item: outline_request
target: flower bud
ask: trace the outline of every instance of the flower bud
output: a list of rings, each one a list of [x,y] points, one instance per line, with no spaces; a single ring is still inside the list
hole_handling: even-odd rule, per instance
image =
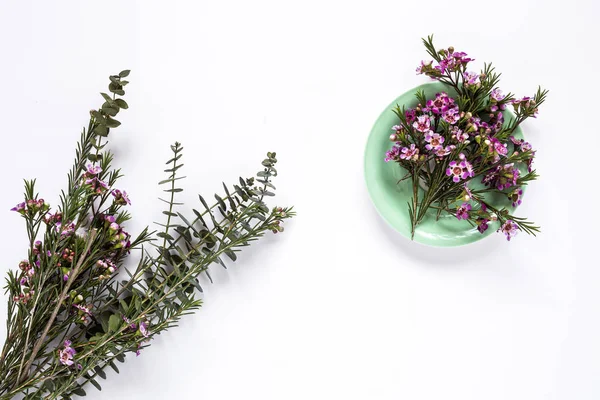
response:
[[[391,134],[389,138],[391,142],[392,141],[393,142],[397,141],[398,137],[396,134]]]

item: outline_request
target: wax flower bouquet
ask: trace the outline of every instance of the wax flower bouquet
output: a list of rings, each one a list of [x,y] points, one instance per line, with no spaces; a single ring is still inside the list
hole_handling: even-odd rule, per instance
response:
[[[496,73],[491,64],[486,64],[480,73],[471,72],[468,68],[473,59],[451,47],[447,49],[435,49],[432,36],[422,40],[433,61],[421,62],[416,73],[426,75],[446,85],[448,90],[427,98],[422,90],[415,94],[418,104],[415,108],[396,107],[394,111],[400,122],[391,128],[393,132],[390,136],[393,146],[385,155],[385,161],[398,163],[407,173],[402,179],[410,179],[412,184],[412,200],[408,205],[412,236],[428,211],[434,210],[438,219],[445,212],[472,225],[483,234],[494,221],[509,241],[520,231],[535,235],[539,228],[524,218],[515,216],[508,207],[497,208],[491,198],[508,197],[513,208],[521,204],[524,186],[538,177],[532,166],[535,153],[530,144],[514,134],[518,126],[529,117],[536,117],[539,107],[545,100],[547,91],[540,88],[533,97],[516,98],[512,93],[503,94],[498,85],[500,74]]]
[[[157,335],[175,325],[178,320],[201,306],[199,275],[204,274],[210,279],[208,267],[215,262],[225,267],[224,256],[235,262],[239,250],[268,233],[283,231],[282,223],[295,215],[291,208],[268,208],[264,200],[275,194],[272,179],[276,174],[276,153],[268,153],[256,178],[242,179],[230,187],[223,185],[223,195],[215,195],[215,203],[211,205],[200,195],[200,208],[187,217],[178,211],[182,204],[175,200],[180,188],[183,148],[179,143],[173,144],[162,184],[166,193],[164,219],[156,233],[145,230],[135,237],[126,231],[131,202],[128,193],[117,186],[122,171],[111,167],[113,156],[106,148],[108,137],[120,124],[114,117],[129,105],[122,99],[128,70],[110,77],[109,94],[103,93],[104,103],[99,109],[90,111],[91,117],[77,147],[75,161],[57,206],[53,207],[35,192],[35,181],[25,181],[24,200],[12,210],[23,218],[28,236],[27,252],[17,271],[10,271],[6,280],[8,299],[7,336],[0,357],[0,399],[8,399],[20,395],[27,399],[50,399],[84,395],[87,382],[100,389],[99,379],[106,379],[106,368],[119,372],[116,362],[123,362],[127,353],[139,353]],[[123,267],[133,251],[140,253],[133,268]]]

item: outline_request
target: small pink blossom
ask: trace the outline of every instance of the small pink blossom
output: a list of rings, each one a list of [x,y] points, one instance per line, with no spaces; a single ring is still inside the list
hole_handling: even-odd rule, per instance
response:
[[[422,115],[416,118],[418,119],[413,123],[413,126],[416,130],[424,133],[430,130],[431,122],[431,118],[427,115]]]
[[[472,207],[469,203],[464,203],[457,209],[456,216],[458,220],[468,220],[469,218],[469,211],[471,211]]]
[[[427,150],[435,150],[440,147],[441,147],[444,142],[444,137],[437,133],[433,133],[431,130],[425,133],[425,140],[429,143],[425,146]]]
[[[66,366],[72,366],[74,363],[73,358],[76,353],[75,349],[71,347],[71,341],[67,340],[65,340],[63,344],[64,348],[59,350],[58,352],[59,358],[60,363]]]
[[[518,225],[512,220],[508,220],[500,227],[499,231],[505,234],[506,237],[509,242],[513,236],[514,237],[519,231]]]
[[[417,148],[416,147],[414,143],[409,147],[402,147],[400,157],[401,159],[417,161],[419,154],[419,149]]]
[[[505,97],[505,96],[500,89],[496,88],[492,90],[490,94],[490,98],[496,101],[500,101],[504,99]]]

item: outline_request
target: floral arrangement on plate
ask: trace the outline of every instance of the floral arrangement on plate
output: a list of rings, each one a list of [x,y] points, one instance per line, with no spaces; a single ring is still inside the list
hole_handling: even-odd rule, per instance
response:
[[[525,120],[538,114],[538,108],[546,100],[547,90],[540,89],[531,97],[516,98],[512,93],[504,94],[498,86],[500,76],[488,62],[479,73],[471,72],[470,65],[474,60],[465,53],[450,47],[446,49],[435,49],[432,35],[422,41],[432,61],[422,61],[417,71],[444,85],[435,95],[427,95],[423,89],[415,92],[416,106],[397,105],[393,110],[398,119],[389,138],[394,143],[384,156],[386,162],[397,164],[405,173],[398,181],[409,180],[413,194],[407,205],[412,239],[425,217],[434,213],[437,221],[445,213],[485,234],[493,223],[497,223],[497,228],[509,241],[520,231],[535,235],[540,229],[525,218],[513,215],[513,211],[522,201],[524,187],[539,176],[532,167],[535,154],[531,144],[524,140],[519,128]],[[511,205],[498,206],[498,198],[506,198]]]
[[[125,230],[131,215],[127,209],[132,203],[128,194],[117,185],[122,172],[110,166],[114,156],[106,149],[108,136],[121,124],[114,117],[129,106],[122,98],[129,74],[127,70],[110,77],[109,94],[103,93],[104,102],[100,108],[92,111],[88,126],[81,134],[72,170],[68,174],[67,185],[54,209],[35,192],[35,181],[25,181],[24,200],[11,209],[23,218],[27,234],[27,252],[17,271],[9,271],[6,286],[8,301],[7,335],[0,357],[0,399],[9,399],[20,394],[26,399],[68,399],[74,395],[83,396],[88,383],[101,390],[99,379],[107,379],[106,368],[119,372],[116,362],[124,362],[126,354],[139,354],[156,336],[177,324],[178,320],[202,306],[197,294],[202,291],[199,278],[202,273],[210,280],[209,266],[215,262],[225,267],[224,256],[235,262],[239,251],[267,233],[283,231],[282,223],[296,214],[291,208],[268,208],[265,199],[274,195],[273,177],[277,176],[275,153],[268,153],[256,178],[243,179],[229,187],[223,184],[223,195],[215,195],[214,205],[199,196],[200,207],[187,217],[178,210],[182,205],[176,198],[180,188],[183,149],[180,143],[173,144],[165,172],[167,177],[158,184],[164,187],[165,220],[158,224],[158,232],[143,231],[134,238]],[[132,251],[138,251],[139,258],[133,268],[125,268],[124,263],[131,259]]]

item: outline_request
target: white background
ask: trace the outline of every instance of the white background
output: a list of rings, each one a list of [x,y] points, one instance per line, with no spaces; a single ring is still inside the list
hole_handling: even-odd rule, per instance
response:
[[[135,232],[160,217],[157,186],[171,143],[178,139],[186,146],[186,199],[192,207],[199,191],[210,197],[225,182],[254,174],[267,150],[279,152],[278,204],[296,206],[299,214],[283,234],[271,237],[249,250],[228,271],[213,267],[214,285],[206,285],[203,309],[122,366],[120,375],[110,372],[101,394],[88,387],[89,398],[128,399],[460,399],[600,399],[600,264],[598,260],[597,208],[598,94],[599,4],[593,0],[476,2],[472,1],[274,1],[115,2],[2,2],[0,10],[1,145],[1,274],[16,266],[25,254],[25,232],[19,217],[7,211],[22,198],[22,178],[38,178],[40,194],[55,205],[74,153],[73,147],[90,109],[100,106],[108,75],[129,67],[132,71],[126,97],[131,108],[118,116],[124,125],[113,132],[111,147],[128,176],[121,181],[134,200]],[[538,119],[524,124],[526,135],[538,151],[536,166],[543,179],[531,185],[520,211],[544,228],[538,238],[521,235],[508,244],[499,234],[465,248],[435,249],[411,243],[386,226],[371,206],[363,180],[362,157],[369,130],[382,109],[399,94],[427,80],[413,71],[425,54],[419,38],[435,32],[438,46],[454,46],[477,59],[477,67],[492,60],[503,74],[502,89],[530,96],[540,83],[551,91]]]

